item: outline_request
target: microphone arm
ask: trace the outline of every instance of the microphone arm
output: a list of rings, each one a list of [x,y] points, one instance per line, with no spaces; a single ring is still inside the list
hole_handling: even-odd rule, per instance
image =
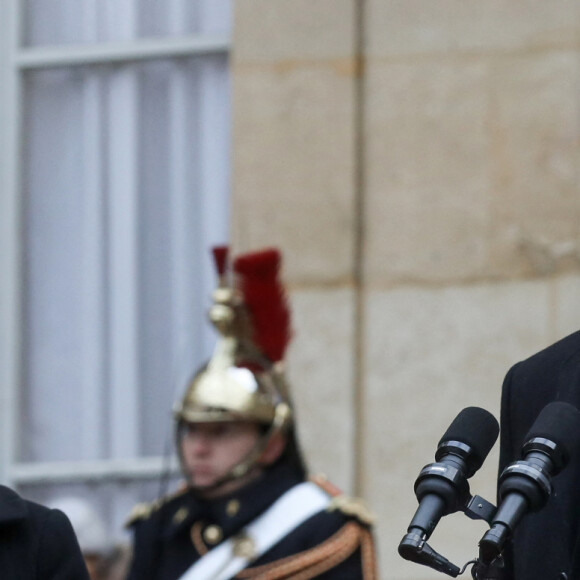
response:
[[[431,502],[436,502],[437,496],[429,497],[429,501],[423,510],[420,505],[408,529],[408,533],[403,537],[398,549],[400,555],[407,560],[426,566],[455,578],[462,573],[470,563],[476,563],[476,561],[468,562],[462,570],[433,549],[426,541],[431,534],[424,531],[422,525],[416,525],[417,522],[421,523],[423,518],[423,511],[427,512],[432,507]],[[454,511],[461,511],[469,518],[475,520],[484,520],[489,523],[496,510],[495,506],[479,495],[470,496],[467,492],[466,501]],[[500,577],[491,575],[479,575],[477,580],[491,580]],[[427,466],[422,472],[426,471],[431,466]]]
[[[477,503],[478,509],[472,510],[473,498],[470,493],[468,479],[479,469],[497,437],[499,429],[496,419],[485,410],[475,407],[469,407],[460,412],[439,442],[435,456],[436,462],[423,467],[415,483],[414,488],[419,505],[405,535],[399,544],[398,551],[403,558],[429,567],[454,577],[461,573],[461,569],[433,550],[427,542],[441,517],[461,510],[474,519],[486,519],[493,511],[493,506],[479,497]]]

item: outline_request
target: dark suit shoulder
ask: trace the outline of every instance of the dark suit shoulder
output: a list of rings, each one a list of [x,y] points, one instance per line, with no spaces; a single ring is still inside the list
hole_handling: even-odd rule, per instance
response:
[[[526,368],[532,366],[544,366],[551,363],[555,364],[559,364],[576,355],[580,354],[580,330],[564,337],[530,356],[515,366],[521,368]]]
[[[10,525],[23,520],[28,516],[28,511],[26,502],[14,491],[8,487],[0,486],[0,526]]]
[[[57,527],[69,529],[70,525],[68,519],[62,512],[23,498],[16,491],[4,486],[0,486],[0,525],[7,525],[13,523],[20,523],[26,520],[30,521],[34,525],[42,523],[48,518],[55,522],[50,524]]]
[[[3,549],[0,553],[1,578],[18,578],[36,580],[88,580],[88,575],[80,549],[70,521],[64,513],[25,499],[9,488],[0,487],[0,525],[6,530],[2,535],[2,545]]]
[[[580,331],[565,337],[513,366],[506,376],[503,387],[502,412],[511,415],[503,418],[511,424],[516,423],[518,431],[521,427],[527,430],[542,408],[550,402],[556,400],[565,401],[580,407]],[[515,414],[520,414],[522,422],[515,419]],[[526,404],[522,405],[524,399]]]
[[[32,519],[38,519],[39,537],[39,549],[38,564],[39,576],[44,579],[67,580],[88,580],[89,578],[77,539],[69,519],[64,513],[57,509],[52,509],[28,501],[29,510]]]

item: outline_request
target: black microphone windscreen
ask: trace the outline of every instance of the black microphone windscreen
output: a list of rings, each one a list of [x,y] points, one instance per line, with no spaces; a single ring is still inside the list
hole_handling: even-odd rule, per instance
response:
[[[472,461],[473,469],[476,470],[480,468],[491,449],[495,443],[499,434],[499,426],[498,422],[494,416],[486,410],[478,407],[467,407],[461,411],[453,421],[439,442],[440,446],[443,442],[456,441],[469,445],[472,449],[473,454]]]
[[[569,457],[577,454],[580,448],[580,411],[574,406],[566,402],[560,401],[555,401],[545,406],[540,413],[529,431],[524,441],[527,442],[536,438],[542,438],[550,440],[560,447],[566,458],[566,462]]]

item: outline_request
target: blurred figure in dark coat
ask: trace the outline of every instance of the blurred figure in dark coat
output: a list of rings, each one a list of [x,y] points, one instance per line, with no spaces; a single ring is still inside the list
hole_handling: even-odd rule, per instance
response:
[[[77,540],[69,520],[61,511],[53,509],[25,500],[9,488],[0,485],[0,577],[7,580],[90,580]]]
[[[128,561],[128,547],[115,542],[107,532],[104,520],[91,502],[82,497],[64,496],[49,502],[50,507],[60,510],[69,518],[74,530],[89,573],[90,580],[121,580],[125,578]]]

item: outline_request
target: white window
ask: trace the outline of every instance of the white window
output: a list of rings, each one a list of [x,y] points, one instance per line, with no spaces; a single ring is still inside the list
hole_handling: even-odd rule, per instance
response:
[[[160,490],[159,472],[176,470],[167,459],[172,452],[171,409],[187,378],[210,353],[214,337],[205,317],[215,279],[209,247],[228,240],[229,170],[229,106],[228,61],[231,9],[229,0],[0,0],[0,277],[0,441],[2,481],[29,497],[47,503],[57,495],[74,494],[98,501],[113,534],[120,533],[122,521],[136,501],[154,498]]]

